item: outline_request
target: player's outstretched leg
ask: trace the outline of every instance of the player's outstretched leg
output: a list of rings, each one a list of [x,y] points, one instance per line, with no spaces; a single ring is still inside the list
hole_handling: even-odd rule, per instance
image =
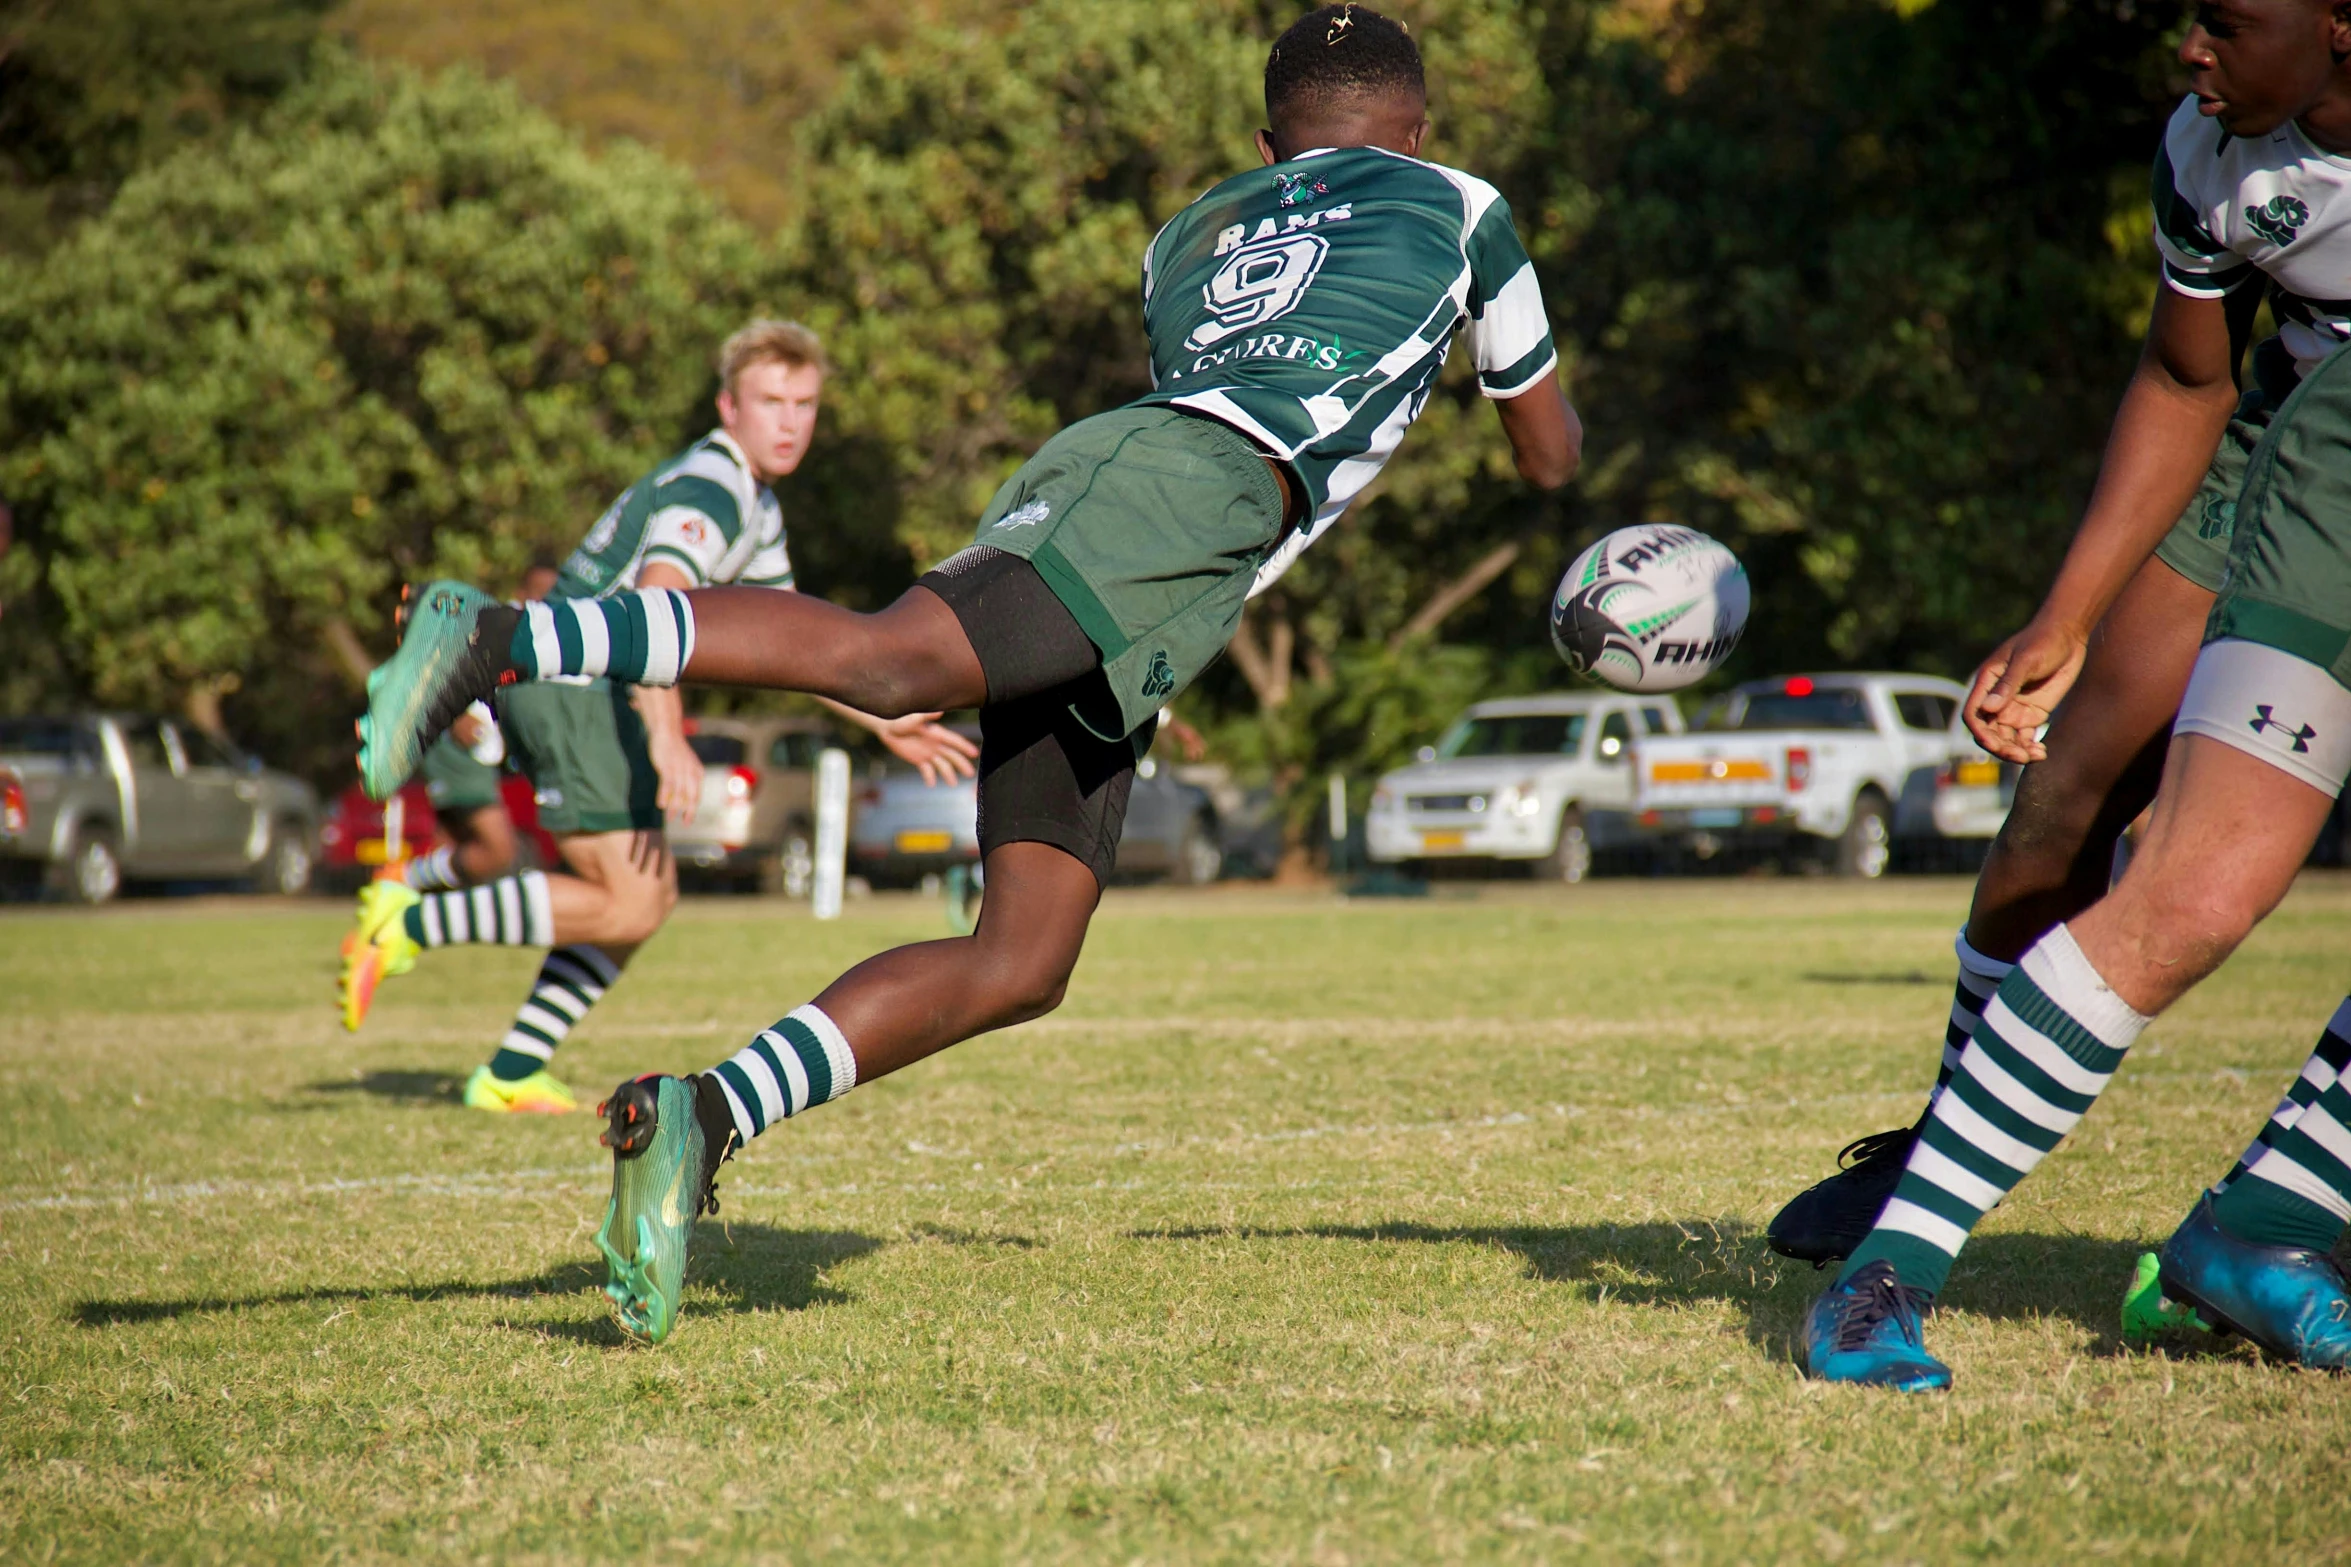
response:
[[[620,684],[672,686],[688,675],[701,682],[793,690],[828,697],[884,718],[977,705],[991,693],[954,613],[929,589],[912,589],[879,614],[859,614],[805,595],[750,588],[635,590],[593,600],[547,600],[514,609],[455,582],[435,582],[416,597],[398,654],[369,677],[369,710],[359,723],[362,783],[372,798],[388,798],[413,772],[431,743],[471,703],[512,682],[560,677],[604,678]]]
[[[341,1016],[347,1030],[356,1031],[364,1021],[382,980],[410,972],[422,950],[448,945],[546,946],[552,944],[555,923],[548,876],[540,871],[527,871],[458,891],[421,894],[396,881],[371,881],[359,893],[357,921],[344,943],[338,981]]]
[[[687,1078],[649,1077],[622,1083],[605,1107],[616,1167],[613,1196],[598,1238],[621,1323],[631,1333],[658,1344],[675,1326],[691,1227],[702,1212],[715,1210],[711,1184],[725,1157],[783,1121],[966,1038],[1041,1016],[1059,1004],[1101,887],[1087,863],[1045,843],[1021,841],[998,846],[987,855],[988,897],[973,935],[895,949],[866,960],[720,1064]]]
[[[2159,560],[2150,560],[2100,625],[2074,692],[2059,710],[2047,741],[2048,759],[2023,769],[2013,805],[1979,878],[1970,921],[1956,944],[1959,969],[1933,1092],[1948,1083],[1985,1007],[2019,956],[2052,927],[2093,904],[2107,890],[2115,843],[2155,794],[2168,742],[2168,730],[2196,657],[2213,595]],[[1820,1266],[1850,1256],[1892,1195],[1924,1122],[1859,1138],[1839,1152],[1840,1170],[1787,1202],[1767,1227],[1766,1242],[1776,1253]]]

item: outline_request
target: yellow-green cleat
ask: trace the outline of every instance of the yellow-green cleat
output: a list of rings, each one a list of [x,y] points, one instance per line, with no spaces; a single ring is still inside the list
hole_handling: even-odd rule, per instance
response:
[[[518,1080],[500,1080],[486,1063],[476,1068],[466,1083],[462,1102],[470,1109],[501,1114],[565,1114],[578,1109],[577,1099],[569,1087],[544,1068]]]
[[[2211,1333],[2212,1329],[2190,1306],[2167,1299],[2160,1285],[2158,1254],[2150,1252],[2139,1255],[2132,1280],[2121,1306],[2121,1338],[2128,1344],[2145,1344],[2165,1336],[2185,1332]]]
[[[419,903],[420,895],[399,881],[377,880],[364,885],[359,894],[356,922],[342,944],[338,983],[338,1005],[346,1031],[356,1032],[365,1020],[381,981],[412,970],[421,947],[406,933],[404,915]]]
[[[364,790],[372,800],[387,800],[419,770],[426,750],[466,707],[516,678],[508,651],[521,612],[459,582],[435,581],[413,596],[404,607],[404,632],[399,650],[368,676],[368,711],[357,723],[360,748],[358,764]]]
[[[596,1243],[608,1266],[607,1289],[625,1331],[657,1345],[666,1340],[677,1321],[692,1226],[703,1212],[717,1212],[714,1175],[739,1140],[721,1102],[707,1118],[697,1102],[701,1080],[655,1074],[623,1082],[598,1109],[609,1123],[599,1140],[614,1151],[614,1186]]]

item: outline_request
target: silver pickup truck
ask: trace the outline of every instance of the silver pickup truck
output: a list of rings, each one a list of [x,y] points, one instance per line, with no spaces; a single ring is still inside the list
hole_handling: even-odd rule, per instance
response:
[[[14,775],[24,820],[20,832],[0,836],[0,871],[19,881],[47,881],[75,902],[108,902],[131,879],[246,879],[265,892],[297,893],[311,882],[320,809],[314,790],[299,780],[270,770],[191,725],[132,714],[0,717],[0,771]]]

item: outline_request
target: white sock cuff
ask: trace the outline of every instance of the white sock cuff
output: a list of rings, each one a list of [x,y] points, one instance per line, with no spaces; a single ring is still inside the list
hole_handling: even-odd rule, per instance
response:
[[[524,945],[538,947],[554,945],[551,899],[546,873],[534,870],[520,873],[518,878],[524,900]]]
[[[2052,929],[2024,955],[2021,966],[2036,986],[2102,1043],[2115,1050],[2128,1050],[2151,1019],[2132,1008],[2098,973],[2063,923]]]
[[[806,1026],[815,1037],[824,1051],[831,1078],[831,1087],[827,1099],[837,1099],[854,1087],[857,1079],[857,1063],[842,1031],[823,1011],[811,1003],[795,1009],[788,1018]]]
[[[2007,976],[2016,965],[2012,963],[1988,957],[1975,950],[1968,941],[1964,926],[1955,939],[1954,950],[1962,970],[1970,976],[1996,984]]]
[[[533,601],[522,606],[538,676],[544,678],[563,674],[563,662],[556,617],[562,606],[545,601]]]

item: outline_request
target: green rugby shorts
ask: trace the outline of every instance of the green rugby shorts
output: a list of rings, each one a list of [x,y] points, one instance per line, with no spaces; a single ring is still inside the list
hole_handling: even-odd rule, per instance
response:
[[[470,812],[503,804],[497,770],[476,760],[470,751],[445,732],[427,751],[420,771],[426,783],[428,795],[436,811]]]
[[[2277,405],[2258,383],[2245,389],[2203,480],[2185,510],[2157,548],[2156,556],[2206,592],[2218,592],[2224,576],[2241,493],[2252,457]]]
[[[582,684],[549,681],[527,682],[507,688],[500,699],[500,724],[515,763],[533,783],[540,826],[555,836],[658,829],[664,824],[657,802],[658,780],[650,758],[644,727],[626,687],[599,680]]]
[[[973,541],[1028,560],[1100,653],[1112,711],[1089,705],[1076,712],[1085,727],[1107,741],[1131,736],[1198,676],[1230,643],[1255,575],[1285,534],[1281,487],[1255,443],[1214,420],[1163,407],[1128,407],[1078,422],[1059,433],[1001,487],[984,514]]]
[[[2324,671],[2338,684],[2351,688],[2351,355],[2339,351],[2311,372],[2277,409],[2250,461],[2236,512],[2227,569],[2207,626],[2206,641],[2241,640],[2275,648]]]

